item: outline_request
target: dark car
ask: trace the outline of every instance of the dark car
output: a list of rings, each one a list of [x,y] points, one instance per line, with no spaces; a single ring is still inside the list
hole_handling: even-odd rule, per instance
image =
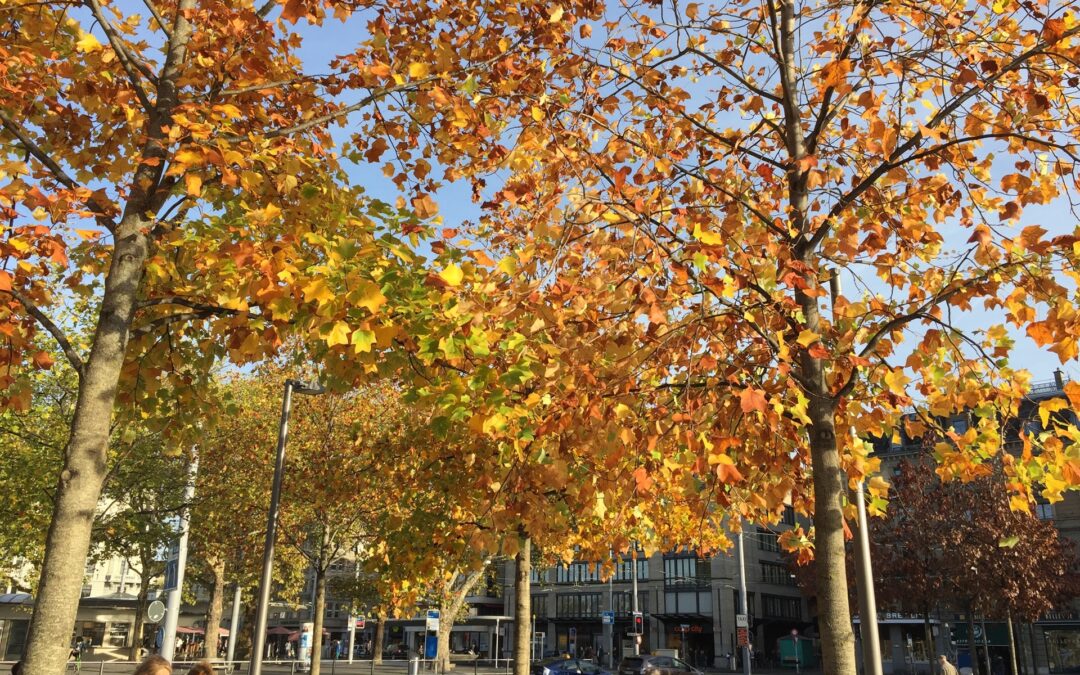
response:
[[[389,659],[409,659],[411,651],[405,643],[393,643],[385,646],[383,653],[384,658]]]
[[[594,663],[583,659],[557,657],[532,664],[529,675],[612,675],[603,670]]]
[[[702,671],[673,656],[643,655],[624,658],[620,663],[618,670],[618,675],[701,675]]]

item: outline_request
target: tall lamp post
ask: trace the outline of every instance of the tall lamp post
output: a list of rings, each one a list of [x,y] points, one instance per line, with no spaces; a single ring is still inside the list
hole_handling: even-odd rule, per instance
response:
[[[284,385],[284,389],[270,505],[269,507],[256,617],[252,639],[252,653],[248,675],[261,675],[271,589],[274,547],[276,537],[277,521],[288,431],[288,423],[293,392],[308,395],[316,395],[324,392],[324,388],[316,384],[312,385],[293,379],[287,379]]]

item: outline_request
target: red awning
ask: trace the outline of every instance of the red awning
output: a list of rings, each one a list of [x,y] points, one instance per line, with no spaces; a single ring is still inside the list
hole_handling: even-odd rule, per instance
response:
[[[176,632],[180,634],[204,634],[204,629],[191,627],[177,626]]]
[[[294,632],[290,629],[282,626],[275,626],[267,630],[267,634],[272,635],[290,635]]]

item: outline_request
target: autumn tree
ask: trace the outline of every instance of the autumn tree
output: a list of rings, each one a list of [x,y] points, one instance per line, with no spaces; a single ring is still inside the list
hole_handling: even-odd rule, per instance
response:
[[[844,500],[849,488],[868,474],[867,447],[853,437],[892,431],[915,393],[933,410],[973,409],[977,416],[962,445],[940,457],[945,474],[965,476],[1001,448],[997,417],[1014,413],[1030,376],[1002,365],[1011,350],[1010,328],[1027,332],[1065,360],[1077,357],[1076,288],[1064,280],[1076,270],[1077,229],[1064,223],[1039,225],[1023,208],[1065,199],[1074,186],[1075,121],[1068,107],[1078,83],[1071,73],[1079,28],[1072,8],[996,1],[957,6],[755,0],[708,3],[645,2],[554,11],[551,20],[575,26],[579,39],[548,52],[547,91],[527,104],[507,93],[508,187],[489,203],[492,230],[476,229],[498,248],[506,275],[546,268],[551,289],[607,319],[623,313],[646,329],[610,382],[590,386],[587,407],[618,401],[648,423],[630,425],[616,454],[638,453],[642,493],[651,496],[654,475],[691,493],[710,495],[694,477],[720,474],[723,483],[754,485],[732,507],[753,512],[776,508],[786,495],[815,521],[812,536],[788,538],[818,557],[820,622],[826,669],[851,675],[855,666],[844,560]],[[1071,487],[1077,475],[1060,443],[1041,443],[1021,462],[1003,461],[1018,507],[1030,498],[1032,482],[1047,474]],[[975,306],[992,312],[991,326],[965,331],[958,317]],[[561,256],[575,259],[581,269],[544,267]],[[564,329],[574,311],[556,304],[563,316],[546,324]],[[662,439],[672,442],[660,457],[638,448],[663,448]],[[562,336],[530,334],[541,346]],[[554,253],[534,263],[536,250]]]
[[[4,152],[0,204],[7,227],[0,284],[8,364],[2,403],[25,408],[28,388],[22,383],[30,369],[47,365],[57,354],[79,374],[79,392],[60,474],[26,657],[28,673],[42,675],[60,669],[76,605],[93,512],[104,482],[109,425],[118,396],[147,407],[191,404],[211,367],[221,357],[243,362],[272,354],[292,331],[349,347],[351,378],[376,362],[374,345],[385,349],[394,331],[380,293],[400,281],[391,271],[416,260],[394,238],[399,220],[409,221],[410,235],[426,231],[420,220],[435,214],[425,170],[410,177],[418,216],[364,200],[344,175],[328,125],[352,118],[360,129],[402,118],[409,123],[369,137],[384,148],[414,145],[413,107],[375,109],[386,98],[412,92],[418,107],[442,111],[442,80],[466,82],[470,72],[500,60],[511,70],[519,59],[540,62],[528,49],[504,57],[508,46],[547,31],[547,9],[526,3],[490,15],[479,2],[434,15],[426,3],[343,2],[330,7],[320,3],[228,3],[176,0],[149,3],[140,15],[100,0],[88,0],[74,9],[69,2],[4,4],[1,129]],[[294,54],[302,38],[294,23],[342,19],[359,10],[371,10],[371,43],[379,43],[390,29],[381,13],[411,11],[415,44],[403,59],[368,61],[345,45],[332,73],[309,74]],[[75,307],[94,325],[86,341],[73,339],[59,315]],[[326,284],[347,278],[351,292],[336,298]],[[375,161],[382,152],[350,153],[358,161]],[[494,22],[484,31],[474,31],[478,14]],[[38,347],[39,334],[55,342],[54,350]],[[191,434],[177,423],[172,435]]]

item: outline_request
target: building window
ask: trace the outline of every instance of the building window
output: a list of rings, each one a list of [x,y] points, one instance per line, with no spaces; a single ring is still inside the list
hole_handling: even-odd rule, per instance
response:
[[[614,581],[621,582],[631,582],[633,579],[633,560],[625,559],[616,564],[614,577]],[[648,561],[645,559],[637,559],[637,577],[639,581],[648,579]]]
[[[538,618],[547,618],[547,596],[543,594],[533,594],[531,597],[531,606],[533,615]]]
[[[600,581],[599,567],[596,563],[586,562],[576,562],[568,565],[559,565],[556,569],[556,583],[565,584],[575,584],[596,582]]]
[[[790,505],[785,505],[782,520],[784,524],[791,526],[795,526],[796,522],[796,518],[794,508]]]
[[[772,584],[791,586],[795,586],[795,580],[793,575],[785,565],[781,564],[765,562],[761,562],[760,565],[762,582]]]
[[[801,600],[797,598],[780,596],[762,595],[762,608],[764,616],[770,618],[779,618],[801,620]]]
[[[665,556],[664,563],[665,585],[669,586],[688,585],[708,585],[711,580],[711,565],[709,560],[690,556]]]
[[[115,622],[110,625],[108,635],[108,645],[114,647],[122,647],[126,646],[129,624],[125,622]]]
[[[82,587],[80,597],[85,598],[90,597],[92,590],[92,584],[84,584]]]
[[[590,618],[599,616],[600,606],[600,593],[577,593],[575,594],[557,594],[556,599],[556,617],[561,618]]]
[[[1080,667],[1080,635],[1073,629],[1056,630],[1050,629],[1043,629],[1046,647],[1049,669],[1050,673],[1058,673],[1073,672]]]
[[[617,592],[612,595],[612,610],[618,616],[630,616],[633,610],[632,593],[626,592]],[[647,607],[647,592],[643,591],[639,591],[638,600],[638,610],[644,612]]]
[[[679,591],[668,591],[665,595],[665,612],[669,614],[688,614],[711,615],[711,591],[681,590]]]
[[[756,535],[759,550],[777,553],[781,550],[778,542],[778,535],[763,528],[759,528]]]

